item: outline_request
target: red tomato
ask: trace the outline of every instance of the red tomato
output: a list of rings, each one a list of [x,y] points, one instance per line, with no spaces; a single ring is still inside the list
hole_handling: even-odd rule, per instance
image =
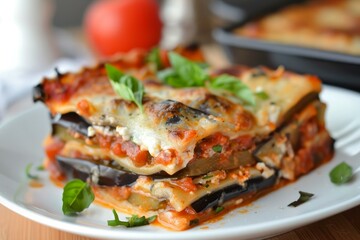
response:
[[[95,52],[102,56],[109,56],[119,52],[127,52],[135,48],[148,49],[158,44],[161,37],[162,23],[159,14],[159,7],[156,0],[98,0],[87,10],[84,21],[85,33],[88,40]]]

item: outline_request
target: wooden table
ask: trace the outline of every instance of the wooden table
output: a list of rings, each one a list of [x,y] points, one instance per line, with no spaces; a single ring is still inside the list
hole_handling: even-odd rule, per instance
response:
[[[360,240],[360,205],[347,211],[326,219],[298,229],[292,231],[275,237],[269,238],[269,240],[351,240]],[[0,205],[0,240],[40,240],[44,239],[59,240],[90,240],[91,238],[84,237],[68,233],[45,226],[27,219]]]

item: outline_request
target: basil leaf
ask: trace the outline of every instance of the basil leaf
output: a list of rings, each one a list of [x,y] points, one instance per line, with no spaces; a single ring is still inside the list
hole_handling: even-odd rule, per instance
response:
[[[201,65],[201,63],[196,63],[189,60],[173,52],[169,52],[169,57],[172,67],[158,72],[158,78],[166,84],[176,88],[189,87],[196,87],[205,86],[207,81],[210,81],[209,87],[213,89],[228,91],[246,103],[251,105],[255,105],[255,95],[247,85],[246,85],[237,78],[226,74],[218,76],[211,80],[210,76],[206,72],[203,68],[207,67],[207,65]],[[263,97],[267,97],[263,94],[260,94],[259,98]]]
[[[181,88],[185,86],[187,86],[188,83],[186,79],[185,80],[181,78],[180,77],[175,71],[173,68],[168,68],[161,71],[159,71],[157,75],[159,79],[160,79],[166,84],[173,87],[177,88]]]
[[[225,90],[232,93],[237,97],[242,100],[246,103],[251,105],[255,105],[255,103],[256,103],[254,94],[248,86],[244,84],[241,80],[233,76],[228,75],[224,74],[217,77],[213,79],[210,83],[210,88],[221,90]]]
[[[34,179],[34,180],[38,179],[38,176],[37,175],[33,175],[31,172],[31,169],[33,164],[31,163],[30,163],[26,166],[25,173],[26,171],[26,176],[30,179]]]
[[[258,91],[260,92],[256,92],[255,95],[257,97],[263,100],[265,100],[269,99],[269,95],[264,91]]]
[[[222,206],[218,206],[215,210],[216,215],[217,214],[224,210],[224,207]]]
[[[164,82],[174,87],[185,87],[204,86],[206,81],[209,77],[205,71],[197,64],[173,52],[169,52],[169,57],[172,67],[174,73],[171,76],[172,80],[171,81],[167,79],[161,78]]]
[[[157,215],[154,215],[148,218],[147,219],[148,222],[151,223],[155,221],[157,217]]]
[[[152,49],[147,56],[146,61],[149,63],[154,65],[156,70],[157,70],[161,69],[163,64],[162,63],[160,53],[160,49],[157,47],[156,47]]]
[[[44,171],[45,169],[46,168],[42,165],[39,165],[37,168],[38,171]]]
[[[109,220],[107,221],[108,225],[113,227],[117,226],[134,227],[142,226],[147,225],[152,222],[158,217],[155,215],[148,218],[145,218],[145,216],[139,217],[136,215],[132,215],[132,216],[127,218],[128,221],[120,221],[117,213],[115,209],[112,210],[114,216],[114,220]]]
[[[148,225],[149,223],[146,217],[145,219],[145,216],[139,217],[137,215],[133,215],[129,218],[127,218],[129,226],[127,227],[134,227]]]
[[[296,207],[308,201],[309,199],[310,201],[310,198],[314,196],[314,194],[306,192],[300,191],[299,192],[300,196],[299,199],[289,204],[288,206]]]
[[[172,67],[175,71],[180,77],[181,79],[186,80],[189,84],[191,86],[204,86],[208,76],[205,72],[200,66],[193,62],[173,52],[169,52],[169,57]]]
[[[130,101],[134,102],[140,109],[142,112],[143,110],[142,101],[144,93],[144,87],[142,83],[138,80],[132,76],[124,74],[114,66],[107,64],[105,65],[107,73],[107,74],[110,80],[110,82],[115,92],[124,99]]]
[[[63,191],[62,200],[63,201],[62,210],[65,215],[73,215],[81,212],[85,209],[89,207],[92,202],[93,202],[95,197],[90,185],[83,181],[79,179],[74,179],[66,184]]]
[[[213,151],[217,153],[221,153],[222,151],[222,146],[220,145],[216,145],[212,147]]]
[[[118,69],[114,66],[109,64],[105,64],[105,68],[107,73],[108,78],[109,78],[113,81],[119,81],[119,80],[124,74]]]
[[[348,163],[342,162],[332,169],[329,175],[332,183],[337,184],[339,185],[347,182],[351,179],[353,174],[352,167],[347,164]]]
[[[128,226],[128,223],[123,221],[120,221],[117,213],[115,209],[112,210],[114,216],[114,220],[108,220],[107,222],[109,227],[110,226],[120,226],[118,225]]]

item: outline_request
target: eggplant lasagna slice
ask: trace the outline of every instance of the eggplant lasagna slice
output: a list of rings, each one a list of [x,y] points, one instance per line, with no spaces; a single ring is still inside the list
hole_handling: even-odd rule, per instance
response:
[[[147,216],[158,215],[157,221],[163,226],[177,230],[183,230],[214,217],[221,209],[229,210],[253,199],[286,181],[292,181],[332,158],[333,150],[333,141],[325,127],[324,117],[325,105],[318,99],[322,84],[316,77],[297,74],[278,69],[235,67],[211,71],[212,77],[226,73],[237,77],[254,92],[266,92],[267,98],[257,98],[255,106],[248,106],[240,102],[227,92],[214,92],[205,87],[173,88],[162,83],[146,61],[146,52],[135,52],[109,62],[114,66],[140,79],[144,85],[143,112],[134,104],[117,96],[111,86],[103,64],[74,73],[59,74],[53,79],[44,79],[34,90],[34,100],[44,102],[50,111],[52,131],[45,141],[46,166],[54,180],[61,181],[77,178],[90,182],[98,201],[123,212]],[[197,52],[185,54],[190,58],[198,56]]]

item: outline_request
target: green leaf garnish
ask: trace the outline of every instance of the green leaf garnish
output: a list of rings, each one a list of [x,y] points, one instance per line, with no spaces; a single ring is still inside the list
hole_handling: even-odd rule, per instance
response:
[[[238,98],[246,103],[251,105],[255,105],[255,95],[247,85],[242,82],[237,78],[226,74],[211,78],[203,68],[207,66],[203,66],[199,63],[193,62],[173,52],[169,52],[169,57],[171,64],[172,68],[168,68],[158,72],[158,78],[162,80],[166,84],[176,88],[191,87],[196,87],[207,86],[214,90],[219,90],[226,91],[231,93]],[[266,97],[264,93],[259,95],[260,99]],[[207,85],[207,81],[209,84]]]
[[[208,76],[202,68],[197,64],[173,52],[169,52],[169,57],[172,67],[182,80],[187,80],[186,82],[191,86],[204,86],[205,82],[208,78]]]
[[[269,99],[269,95],[264,91],[258,91],[260,92],[255,92],[255,96],[263,100],[265,100]]]
[[[73,180],[68,182],[65,186],[63,190],[62,201],[63,201],[62,210],[65,215],[73,215],[81,212],[85,209],[89,207],[90,205],[94,200],[94,194],[92,191],[91,186],[87,183],[79,179],[75,179]]]
[[[222,146],[220,145],[216,145],[212,147],[213,151],[217,153],[221,153],[222,151]]]
[[[288,206],[296,207],[308,201],[309,199],[310,201],[310,198],[314,196],[314,194],[306,192],[300,191],[299,192],[300,196],[299,199],[289,204]]]
[[[119,218],[117,213],[115,209],[112,210],[114,216],[114,220],[107,220],[108,226],[116,227],[114,226],[124,226],[129,228],[131,227],[135,227],[147,225],[154,221],[157,217],[156,215],[152,216],[148,218],[145,218],[145,216],[139,217],[136,215],[132,215],[131,217],[127,217],[127,220],[129,221],[121,221]]]
[[[206,81],[209,77],[205,71],[197,64],[173,52],[169,52],[169,59],[172,66],[171,71],[167,69],[159,72],[158,75],[159,78],[169,85],[178,88],[183,87],[187,87],[204,86]]]
[[[147,56],[146,61],[149,63],[154,65],[156,70],[157,70],[161,69],[163,64],[162,63],[160,53],[160,49],[157,47],[156,47],[152,49]]]
[[[180,78],[173,68],[168,68],[161,71],[159,71],[157,75],[159,79],[161,79],[164,83],[173,87],[178,88],[187,87],[188,85],[188,83],[186,79],[184,79]]]
[[[46,168],[42,165],[39,165],[37,168],[38,171],[44,171],[45,169]]]
[[[232,93],[237,97],[247,103],[251,105],[255,105],[255,103],[256,103],[254,94],[251,89],[237,78],[233,76],[224,74],[217,77],[213,79],[210,83],[210,88],[215,89],[221,90],[225,90]]]
[[[132,76],[124,74],[119,70],[115,67],[109,64],[106,64],[105,67],[112,86],[115,92],[124,99],[130,101],[134,102],[140,109],[142,112],[143,110],[142,101],[144,93],[144,87],[142,83],[138,80]]]
[[[347,164],[348,163],[342,162],[332,169],[329,175],[332,183],[340,185],[341,184],[343,184],[347,182],[352,178],[353,172],[352,167]]]
[[[119,81],[119,79],[123,76],[125,75],[119,70],[119,69],[114,66],[110,64],[105,64],[105,68],[107,73],[108,78],[113,81]]]
[[[224,210],[224,207],[222,206],[218,206],[215,210],[216,215],[217,214]]]
[[[38,179],[38,176],[37,175],[33,175],[31,172],[31,169],[33,164],[31,163],[30,163],[26,166],[25,173],[26,171],[26,176],[30,179],[34,179],[34,180]]]
[[[151,223],[155,221],[157,217],[157,215],[154,215],[148,218],[147,219],[148,223]]]

